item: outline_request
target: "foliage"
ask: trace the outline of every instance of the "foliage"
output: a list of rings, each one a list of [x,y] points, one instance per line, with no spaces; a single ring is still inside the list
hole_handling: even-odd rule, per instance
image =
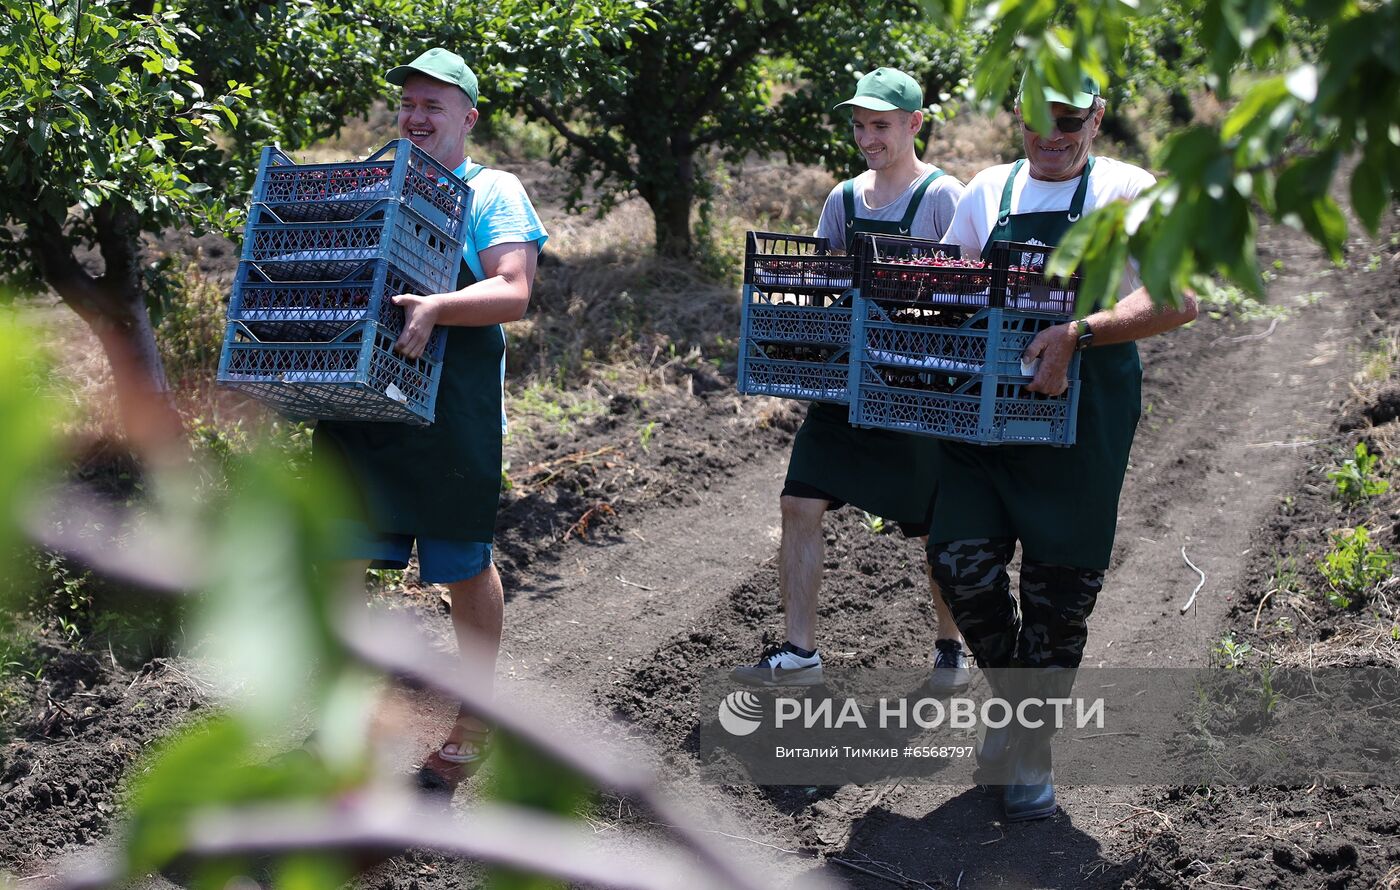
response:
[[[1354,450],[1354,457],[1345,459],[1338,467],[1329,471],[1326,476],[1333,482],[1337,498],[1349,504],[1356,504],[1390,490],[1389,482],[1378,477],[1375,472],[1380,456],[1370,454],[1365,442],[1358,442]]]
[[[1252,645],[1246,640],[1237,640],[1232,632],[1224,635],[1218,643],[1212,649],[1213,654],[1220,659],[1226,669],[1236,669],[1242,667],[1247,661],[1253,650]]]
[[[157,314],[156,335],[165,369],[172,381],[189,384],[212,381],[217,369],[226,325],[227,301],[223,289],[202,275],[197,264],[189,263],[183,270],[171,277],[170,288],[161,293]]]
[[[1233,285],[1220,283],[1214,278],[1204,278],[1197,281],[1195,288],[1200,305],[1213,319],[1230,318],[1243,322],[1265,319],[1287,319],[1291,313],[1287,307],[1269,304]]]
[[[23,291],[49,286],[95,330],[112,366],[127,432],[167,445],[178,436],[179,421],[168,399],[161,406],[142,395],[169,389],[147,310],[157,279],[143,261],[141,235],[173,227],[230,232],[240,219],[237,197],[247,188],[260,144],[278,140],[291,149],[337,130],[347,114],[364,110],[381,91],[383,43],[404,30],[398,16],[409,7],[399,0],[370,0],[352,9],[308,0],[286,4],[93,0],[71,4],[47,0],[0,0],[0,18],[7,36],[0,48],[0,156],[6,187],[0,190],[0,281]],[[82,261],[100,254],[100,264]]]
[[[560,29],[547,5],[511,9],[521,32],[539,16],[548,18],[508,54],[486,53],[488,91],[532,119],[547,122],[559,135],[557,157],[567,162],[572,179],[571,206],[604,212],[633,190],[652,208],[659,252],[690,254],[693,207],[710,200],[713,183],[705,168],[709,152],[722,163],[737,163],[752,154],[782,154],[792,162],[817,163],[845,173],[856,158],[841,114],[829,109],[849,94],[858,75],[881,64],[907,68],[925,80],[931,99],[945,102],[960,85],[972,41],[968,32],[936,30],[909,14],[913,8],[898,0],[880,0],[858,7],[826,0],[803,4],[735,4],[729,0],[656,0],[620,5],[607,21]]]
[[[1043,133],[1051,129],[1043,89],[1074,90],[1082,70],[1109,84],[1127,76],[1130,37],[1152,15],[1179,21],[1182,42],[1203,48],[1196,70],[1205,86],[1222,100],[1233,100],[1236,82],[1248,83],[1223,121],[1188,125],[1168,139],[1155,163],[1166,175],[1135,202],[1098,208],[1070,229],[1051,262],[1056,275],[1084,266],[1083,310],[1099,299],[1110,303],[1130,253],[1140,261],[1144,284],[1157,301],[1178,304],[1195,275],[1219,273],[1256,296],[1263,291],[1257,259],[1255,204],[1277,219],[1301,227],[1340,262],[1347,237],[1347,220],[1329,190],[1343,157],[1357,155],[1349,190],[1353,207],[1365,228],[1374,234],[1400,183],[1400,71],[1393,62],[1400,40],[1400,4],[1327,0],[1290,4],[1253,0],[1176,0],[1158,5],[1092,0],[1068,7],[1034,0],[1007,0],[994,4],[967,4],[958,0],[928,0],[935,19],[957,25],[974,15],[995,15],[987,51],[980,56],[972,79],[976,94],[986,105],[998,102],[1012,84],[1018,62],[1027,63],[1024,110],[1028,123]]]
[[[0,12],[7,36],[0,55],[0,161],[7,183],[0,196],[0,265],[13,284],[32,285],[40,279],[38,239],[54,236],[99,243],[99,215],[120,213],[143,230],[155,231],[188,218],[216,227],[226,220],[226,209],[201,174],[221,168],[223,157],[211,136],[215,128],[237,118],[233,108],[251,95],[245,87],[220,92],[227,84],[201,86],[179,43],[193,40],[193,33],[177,10],[132,16],[125,5],[105,0],[79,5],[42,3],[37,0],[3,0]],[[29,227],[24,236],[17,236],[13,223]],[[70,206],[78,212],[69,220]]]
[[[1397,555],[1371,543],[1369,530],[1363,524],[1353,528],[1331,533],[1332,547],[1318,563],[1318,569],[1331,588],[1326,594],[1329,603],[1340,610],[1360,606],[1369,590],[1386,579]]]

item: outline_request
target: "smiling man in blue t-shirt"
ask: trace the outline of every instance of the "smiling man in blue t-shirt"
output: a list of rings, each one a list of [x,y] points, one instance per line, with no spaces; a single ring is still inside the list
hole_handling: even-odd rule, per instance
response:
[[[480,166],[465,156],[466,140],[479,118],[477,77],[458,54],[437,47],[386,73],[386,80],[400,86],[398,133],[468,182],[467,237],[456,290],[445,293],[396,295],[393,299],[405,312],[405,327],[394,348],[409,358],[421,356],[436,325],[448,333],[434,424],[425,428],[383,423],[321,422],[316,431],[316,453],[341,461],[361,494],[363,511],[348,521],[344,554],[360,566],[404,568],[416,543],[422,581],[448,586],[453,625],[466,672],[491,681],[502,633],[503,589],[492,559],[492,544],[501,475],[502,389],[505,339],[501,324],[520,319],[528,306],[538,255],[548,236],[517,177]],[[450,791],[476,771],[486,752],[490,729],[473,715],[460,712],[445,742],[421,765],[417,778],[425,788]]]

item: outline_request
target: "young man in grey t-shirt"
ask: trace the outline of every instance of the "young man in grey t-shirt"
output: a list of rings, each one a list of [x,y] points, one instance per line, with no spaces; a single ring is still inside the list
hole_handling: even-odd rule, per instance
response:
[[[757,663],[736,668],[731,676],[741,682],[758,685],[800,685],[821,682],[822,664],[816,645],[817,602],[824,559],[823,514],[848,503],[896,522],[907,537],[925,537],[933,495],[936,442],[892,431],[851,428],[844,406],[814,402],[796,438],[781,499],[782,533],[779,558],[779,578],[788,639],[781,645],[766,648]],[[902,235],[940,241],[951,222],[964,185],[916,156],[915,141],[923,123],[921,88],[909,75],[882,67],[860,78],[854,97],[836,107],[850,106],[853,137],[869,169],[835,187],[827,198],[816,234],[837,250],[848,251],[857,233]],[[968,684],[967,662],[959,632],[930,576],[938,623],[930,690],[942,694],[960,690]]]

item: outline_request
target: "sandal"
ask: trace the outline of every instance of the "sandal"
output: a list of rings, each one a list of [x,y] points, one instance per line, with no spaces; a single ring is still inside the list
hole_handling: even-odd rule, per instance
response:
[[[419,787],[427,791],[451,795],[461,783],[475,775],[489,754],[492,734],[490,730],[468,730],[460,743],[448,742],[429,755],[419,768],[416,779]]]

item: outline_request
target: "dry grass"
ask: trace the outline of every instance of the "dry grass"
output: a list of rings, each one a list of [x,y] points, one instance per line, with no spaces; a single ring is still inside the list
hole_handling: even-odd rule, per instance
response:
[[[986,167],[1015,160],[1023,154],[1023,146],[1013,115],[1000,111],[990,116],[969,112],[958,116],[935,129],[924,154],[925,161],[937,165],[965,183]]]

